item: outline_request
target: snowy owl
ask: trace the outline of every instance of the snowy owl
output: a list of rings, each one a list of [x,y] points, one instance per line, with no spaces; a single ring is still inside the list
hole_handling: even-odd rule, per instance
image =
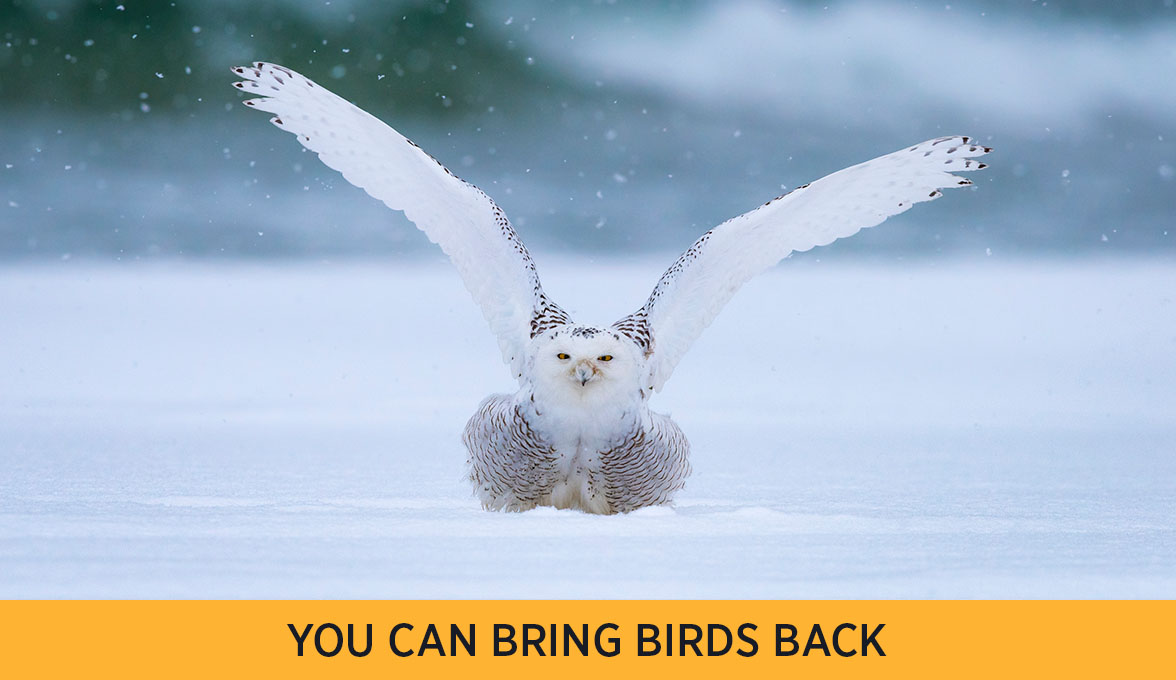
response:
[[[411,141],[376,118],[290,69],[261,62],[231,70],[246,79],[233,85],[256,96],[244,104],[276,115],[271,119],[348,180],[394,210],[400,210],[449,256],[498,340],[502,356],[520,387],[514,394],[495,394],[484,400],[464,429],[469,479],[485,509],[519,511],[545,505],[608,514],[668,503],[690,473],[688,442],[674,421],[647,406],[653,392],[660,391],[687,350],[743,283],[789,256],[848,236],[941,195],[941,189],[970,185],[971,181],[950,173],[985,168],[976,158],[991,151],[963,135],[930,140],[839,171],[777,197],[706,232],[667,269],[642,307],[607,327],[578,323],[544,293],[532,258],[501,209],[487,194],[456,176]]]

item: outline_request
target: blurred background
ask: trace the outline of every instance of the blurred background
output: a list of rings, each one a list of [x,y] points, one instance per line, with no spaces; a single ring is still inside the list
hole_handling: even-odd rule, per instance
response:
[[[541,0],[360,2],[356,0],[197,1],[2,0],[0,14],[0,257],[5,260],[231,258],[327,258],[413,253],[441,256],[409,223],[352,187],[239,101],[230,66],[272,60],[299,71],[384,119],[501,203],[533,250],[624,255],[683,250],[704,230],[784,191],[844,167],[940,134],[971,134],[997,150],[975,186],[831,248],[886,258],[932,253],[987,257],[1176,254],[1176,14],[1172,0],[1080,1],[991,0],[962,3],[734,0],[655,3]]]

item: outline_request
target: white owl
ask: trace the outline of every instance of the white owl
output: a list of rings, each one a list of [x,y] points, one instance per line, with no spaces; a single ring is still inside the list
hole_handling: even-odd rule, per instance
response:
[[[460,179],[391,127],[299,74],[273,63],[231,69],[245,79],[234,86],[258,96],[243,103],[276,114],[271,122],[288,131],[346,179],[409,218],[449,256],[498,339],[504,359],[519,384],[518,392],[489,396],[466,425],[463,440],[468,452],[468,472],[476,494],[487,509],[521,511],[544,505],[606,514],[669,503],[690,472],[688,442],[672,419],[649,410],[650,394],[661,389],[686,351],[742,284],[795,252],[830,243],[941,195],[940,189],[969,185],[970,181],[950,173],[986,167],[972,158],[991,151],[962,135],[930,140],[837,172],[773,199],[706,232],[663,274],[643,307],[605,328],[577,323],[544,293],[533,261],[502,211],[484,192]]]

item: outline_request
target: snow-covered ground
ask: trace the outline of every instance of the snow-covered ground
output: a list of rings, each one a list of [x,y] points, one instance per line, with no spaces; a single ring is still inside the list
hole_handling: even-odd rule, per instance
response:
[[[488,331],[452,270],[438,263],[62,265],[7,266],[0,274],[0,597],[589,597],[1176,597],[1176,265],[1164,261],[828,263],[810,257],[786,264],[746,287],[688,355],[654,406],[672,413],[693,442],[694,473],[675,506],[608,518],[551,510],[501,515],[480,511],[462,477],[461,427],[483,395],[512,388]],[[562,262],[539,258],[551,294],[590,321],[610,321],[638,305],[667,261]]]

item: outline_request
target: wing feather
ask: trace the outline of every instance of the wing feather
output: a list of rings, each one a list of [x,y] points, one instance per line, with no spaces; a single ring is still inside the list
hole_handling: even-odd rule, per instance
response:
[[[992,150],[977,144],[969,137],[957,136],[935,139],[847,168],[787,193],[718,226],[704,234],[664,273],[643,307],[613,325],[644,348],[649,359],[649,387],[660,390],[686,351],[742,285],[794,252],[805,251],[854,234],[918,204],[942,196],[941,189],[970,185],[971,181],[950,173],[982,169],[987,165],[973,159]]]
[[[521,376],[526,345],[532,336],[556,323],[567,323],[567,315],[544,295],[534,262],[500,207],[484,192],[454,175],[434,158],[385,123],[301,75],[280,65],[257,62],[251,67],[236,67],[231,70],[246,79],[233,84],[240,90],[259,96],[244,102],[247,106],[276,114],[272,121],[277,126],[294,134],[303,146],[318,154],[323,163],[339,172],[351,183],[405,215],[449,256],[497,338],[504,358],[517,378]]]

